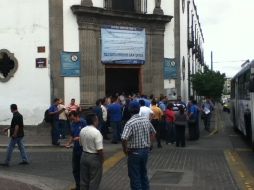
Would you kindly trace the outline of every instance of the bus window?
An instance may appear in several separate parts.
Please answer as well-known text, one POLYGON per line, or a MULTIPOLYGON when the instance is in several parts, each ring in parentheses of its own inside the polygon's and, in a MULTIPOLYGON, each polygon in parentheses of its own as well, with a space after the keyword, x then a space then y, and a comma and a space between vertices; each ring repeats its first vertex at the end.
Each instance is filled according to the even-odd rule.
POLYGON ((239 99, 248 100, 250 99, 249 89, 250 77, 250 70, 247 71, 247 72, 240 76, 239 77, 238 85, 239 99))
POLYGON ((250 80, 249 85, 249 90, 250 92, 254 92, 254 78, 253 76, 250 80))
POLYGON ((231 80, 231 98, 234 99, 235 97, 235 79, 233 80, 231 80))

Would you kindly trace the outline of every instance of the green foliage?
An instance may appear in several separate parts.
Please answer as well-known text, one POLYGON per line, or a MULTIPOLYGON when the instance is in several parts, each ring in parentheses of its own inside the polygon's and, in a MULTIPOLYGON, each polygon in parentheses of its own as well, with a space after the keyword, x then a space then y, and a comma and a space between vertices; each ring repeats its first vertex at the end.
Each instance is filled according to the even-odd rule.
POLYGON ((191 80, 194 92, 195 90, 198 96, 209 96, 216 100, 220 99, 224 87, 224 83, 226 79, 226 77, 224 73, 222 75, 218 70, 217 72, 209 70, 206 66, 203 73, 201 72, 191 75, 191 80))

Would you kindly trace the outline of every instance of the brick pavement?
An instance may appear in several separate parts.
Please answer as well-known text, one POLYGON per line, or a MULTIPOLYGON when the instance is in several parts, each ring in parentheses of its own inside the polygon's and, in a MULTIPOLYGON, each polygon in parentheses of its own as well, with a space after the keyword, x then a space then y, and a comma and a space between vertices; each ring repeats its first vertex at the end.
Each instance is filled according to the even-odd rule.
MULTIPOLYGON (((212 127, 219 126, 219 133, 211 135, 204 130, 201 123, 201 138, 197 141, 187 141, 187 148, 177 148, 172 145, 167 145, 163 144, 163 149, 154 148, 150 156, 148 165, 149 175, 151 182, 151 190, 168 190, 172 189, 177 190, 194 189, 201 190, 206 189, 210 190, 233 189, 239 189, 232 175, 225 156, 225 150, 232 149, 235 145, 235 140, 232 141, 232 129, 227 128, 221 128, 221 121, 218 125, 218 116, 225 117, 219 110, 215 110, 212 122, 212 127)), ((49 144, 50 151, 46 148, 35 149, 31 147, 31 154, 33 161, 29 167, 23 168, 17 165, 18 157, 14 158, 14 166, 8 169, 4 169, 4 174, 8 173, 12 178, 10 178, 12 184, 18 184, 20 180, 28 185, 27 189, 38 189, 42 183, 44 185, 48 183, 52 186, 45 186, 41 189, 47 190, 45 187, 49 189, 67 189, 73 182, 71 174, 71 167, 70 163, 71 157, 70 150, 57 148, 53 148, 49 144), (54 184, 61 183, 66 181, 65 188, 61 186, 53 188, 54 184), (28 180, 29 176, 33 179, 38 179, 37 185, 28 180), (18 177, 21 173, 27 177, 25 178, 18 177), (13 180, 13 175, 15 178, 15 172, 17 177, 18 181, 13 180), (43 162, 49 163, 46 166, 43 162)), ((108 190, 129 189, 129 179, 127 173, 126 157, 105 173, 101 184, 101 190, 108 190)), ((121 149, 120 145, 114 145, 113 151, 106 156, 109 157, 121 149)), ((111 145, 106 143, 105 148, 108 147, 106 152, 111 150, 111 145)), ((2 177, 0 172, 0 188, 4 182, 2 177)), ((219 118, 219 120, 223 120, 225 118, 219 118)), ((46 144, 46 137, 45 140, 44 145, 46 144)), ((41 146, 43 140, 41 138, 41 146)))
MULTIPOLYGON (((148 166, 148 170, 151 188, 151 190, 183 190, 187 189, 200 190, 209 189, 207 190, 238 189, 238 187, 232 175, 225 156, 225 150, 233 147, 231 142, 228 136, 231 132, 231 130, 220 128, 220 132, 212 135, 210 135, 204 130, 201 122, 201 138, 197 141, 187 141, 187 148, 177 148, 173 145, 164 145, 162 149, 155 148, 150 155, 148 166)), ((101 190, 118 190, 120 186, 122 190, 130 189, 129 184, 129 180, 127 170, 127 160, 126 158, 121 161, 113 168, 104 175, 101 186, 101 190)), ((218 116, 222 115, 220 110, 216 108, 212 122, 212 127, 221 127, 219 123, 218 125, 218 116)))
POLYGON ((32 185, 27 184, 10 179, 0 177, 0 183, 1 181, 0 189, 3 190, 44 190, 42 189, 41 189, 32 185))

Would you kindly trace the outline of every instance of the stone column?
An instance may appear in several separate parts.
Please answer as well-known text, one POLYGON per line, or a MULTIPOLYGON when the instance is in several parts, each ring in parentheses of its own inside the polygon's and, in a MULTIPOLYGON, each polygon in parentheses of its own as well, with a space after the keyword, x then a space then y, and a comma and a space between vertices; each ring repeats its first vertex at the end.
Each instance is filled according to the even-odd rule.
POLYGON ((150 32, 148 34, 147 54, 147 61, 145 66, 144 67, 144 93, 147 94, 154 94, 155 96, 159 96, 159 95, 164 93, 164 75, 163 77, 164 61, 164 26, 153 25, 150 32))
POLYGON ((50 41, 50 63, 50 70, 51 92, 51 101, 55 98, 64 98, 64 77, 61 77, 60 74, 61 65, 60 62, 60 54, 63 49, 63 0, 49 0, 49 19, 50 41))
POLYGON ((154 14, 163 15, 164 13, 162 9, 161 8, 161 0, 155 0, 155 7, 153 13, 154 14))
POLYGON ((81 68, 80 87, 81 105, 85 107, 88 107, 94 105, 96 100, 97 99, 99 94, 98 91, 98 86, 102 87, 101 86, 101 85, 102 84, 98 85, 98 71, 100 74, 102 73, 101 68, 96 68, 99 66, 98 61, 99 44, 98 41, 99 38, 98 33, 98 28, 96 24, 88 23, 80 23, 79 25, 80 41, 81 63, 81 68))
POLYGON ((151 36, 151 32, 150 28, 146 28, 146 61, 144 65, 142 66, 143 68, 143 93, 147 95, 149 95, 153 93, 152 86, 152 79, 151 74, 152 76, 151 67, 152 63, 151 60, 152 56, 151 55, 151 41, 152 37, 151 36))
POLYGON ((141 0, 135 0, 134 3, 134 8, 136 13, 141 13, 141 0))
POLYGON ((81 5, 89 7, 92 7, 93 5, 92 0, 82 0, 81 3, 81 5))

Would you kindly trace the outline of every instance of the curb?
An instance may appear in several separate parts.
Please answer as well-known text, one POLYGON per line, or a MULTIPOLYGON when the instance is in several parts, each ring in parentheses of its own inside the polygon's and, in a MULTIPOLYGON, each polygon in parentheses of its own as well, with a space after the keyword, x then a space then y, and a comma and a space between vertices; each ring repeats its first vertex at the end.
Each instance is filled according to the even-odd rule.
MULTIPOLYGON (((63 148, 67 149, 64 145, 54 146, 56 145, 46 144, 25 144, 25 146, 24 144, 25 148, 63 148)), ((8 144, 0 144, 0 149, 6 149, 8 146, 8 144)))
POLYGON ((239 155, 236 151, 232 150, 225 150, 224 153, 226 160, 229 166, 231 172, 235 179, 236 183, 240 189, 254 190, 254 178, 248 170, 245 165, 242 161, 239 155))

